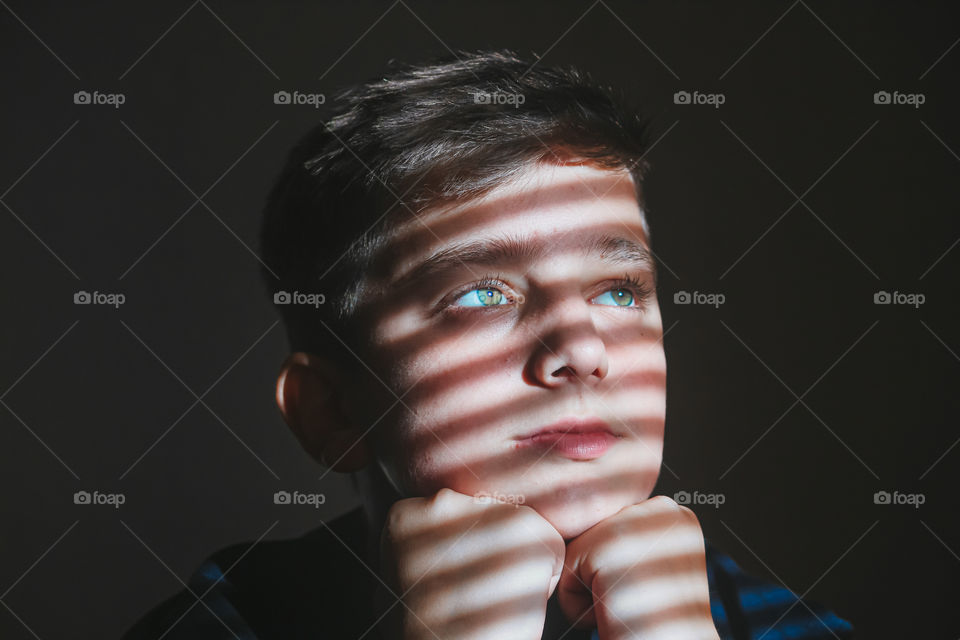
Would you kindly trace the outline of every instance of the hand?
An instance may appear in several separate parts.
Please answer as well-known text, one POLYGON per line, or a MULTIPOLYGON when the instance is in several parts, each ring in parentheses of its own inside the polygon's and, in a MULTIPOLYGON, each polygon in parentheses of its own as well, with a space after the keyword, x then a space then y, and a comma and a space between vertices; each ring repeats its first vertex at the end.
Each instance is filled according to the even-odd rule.
POLYGON ((562 536, 544 519, 530 507, 493 502, 485 503, 449 489, 442 489, 432 497, 403 499, 391 506, 381 538, 382 566, 388 583, 403 603, 394 606, 387 633, 404 640, 495 639, 540 640, 544 627, 547 601, 556 588, 562 572, 565 546, 562 536))
POLYGON ((568 543, 563 574, 559 584, 558 600, 565 615, 579 627, 598 627, 600 640, 644 639, 718 640, 719 636, 712 621, 703 535, 694 512, 663 496, 657 496, 626 508, 598 523, 568 543))

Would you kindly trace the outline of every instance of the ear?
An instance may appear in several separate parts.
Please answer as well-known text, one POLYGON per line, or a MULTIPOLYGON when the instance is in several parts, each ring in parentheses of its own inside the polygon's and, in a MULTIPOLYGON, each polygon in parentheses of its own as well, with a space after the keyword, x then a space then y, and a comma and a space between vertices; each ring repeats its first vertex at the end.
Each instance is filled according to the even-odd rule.
POLYGON ((359 426, 352 421, 343 408, 346 403, 346 382, 333 362, 305 352, 295 352, 290 355, 283 364, 276 383, 276 401, 285 421, 306 451, 316 460, 334 470, 342 472, 349 472, 361 469, 371 461, 367 440, 359 426))

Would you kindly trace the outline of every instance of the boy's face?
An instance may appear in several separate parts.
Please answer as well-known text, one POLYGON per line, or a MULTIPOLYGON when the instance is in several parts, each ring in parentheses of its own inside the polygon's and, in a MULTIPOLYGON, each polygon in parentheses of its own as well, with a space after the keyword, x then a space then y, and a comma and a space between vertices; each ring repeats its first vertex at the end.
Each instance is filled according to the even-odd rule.
POLYGON ((529 169, 521 180, 500 186, 481 199, 429 211, 405 222, 391 237, 369 279, 371 293, 362 301, 369 326, 369 364, 394 393, 365 403, 371 422, 386 413, 375 428, 373 444, 377 461, 403 496, 426 496, 444 487, 469 495, 485 494, 533 507, 568 540, 622 508, 649 498, 661 465, 665 410, 666 366, 654 273, 631 179, 625 174, 582 165, 539 165, 529 169), (592 435, 524 438, 565 418, 579 419, 592 435), (508 236, 532 250, 496 255, 499 242, 508 236), (607 422, 610 433, 599 436, 590 419, 607 422), (417 268, 440 251, 445 258, 428 269, 417 268), (622 281, 625 275, 638 279, 641 291, 622 281), (477 285, 487 275, 493 281, 477 285))

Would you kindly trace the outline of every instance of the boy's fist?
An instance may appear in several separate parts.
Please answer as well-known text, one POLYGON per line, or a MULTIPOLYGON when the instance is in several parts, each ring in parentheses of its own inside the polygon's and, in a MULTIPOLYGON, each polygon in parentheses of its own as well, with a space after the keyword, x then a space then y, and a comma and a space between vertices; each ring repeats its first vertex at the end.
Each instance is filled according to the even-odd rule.
POLYGON ((711 615, 703 535, 693 511, 662 495, 625 508, 595 525, 568 543, 563 574, 559 584, 558 600, 565 615, 579 627, 598 627, 600 640, 680 638, 687 640, 719 640, 711 615))
POLYGON ((383 570, 390 586, 406 605, 395 604, 388 632, 403 640, 468 639, 495 639, 540 640, 544 625, 547 601, 560 580, 565 552, 564 540, 552 525, 527 506, 481 501, 449 489, 442 489, 431 497, 402 499, 391 506, 381 538, 383 570))

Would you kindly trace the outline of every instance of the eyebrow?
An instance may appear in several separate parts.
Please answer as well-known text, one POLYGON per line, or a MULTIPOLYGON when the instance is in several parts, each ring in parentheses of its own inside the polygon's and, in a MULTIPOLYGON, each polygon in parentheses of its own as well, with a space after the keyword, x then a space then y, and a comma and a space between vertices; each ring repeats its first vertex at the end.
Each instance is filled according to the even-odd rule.
MULTIPOLYGON (((393 286, 401 286, 430 279, 449 270, 470 266, 492 266, 521 258, 533 260, 540 258, 553 250, 541 241, 537 243, 514 235, 505 235, 492 238, 458 243, 439 250, 424 260, 395 282, 393 286)), ((643 244, 628 238, 606 234, 599 234, 590 238, 588 242, 579 246, 576 253, 582 256, 598 256, 623 268, 648 270, 656 274, 655 264, 651 253, 643 244)))

